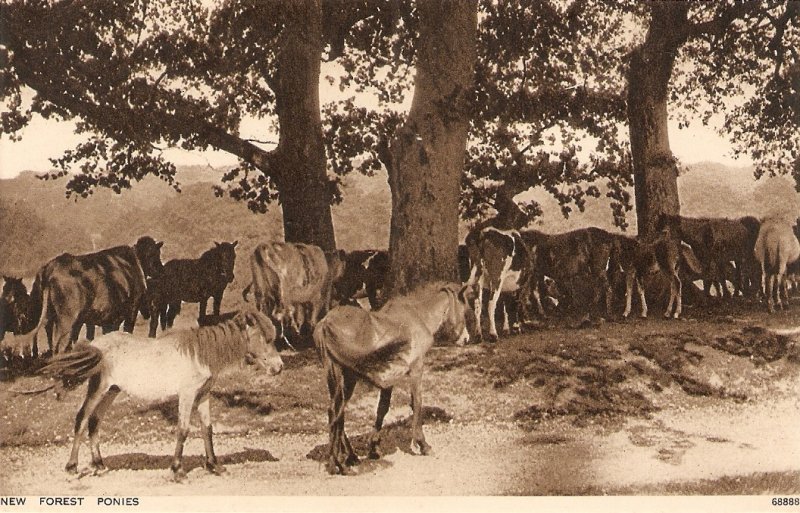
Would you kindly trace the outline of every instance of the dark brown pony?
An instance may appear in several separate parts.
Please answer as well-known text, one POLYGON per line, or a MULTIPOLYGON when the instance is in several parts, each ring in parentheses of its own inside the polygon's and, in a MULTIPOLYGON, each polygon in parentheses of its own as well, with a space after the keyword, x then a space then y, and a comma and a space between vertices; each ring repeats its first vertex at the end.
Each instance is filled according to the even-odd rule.
POLYGON ((695 218, 663 214, 656 226, 659 230, 668 222, 673 231, 681 240, 689 245, 703 266, 704 293, 710 297, 711 286, 715 288, 718 296, 730 297, 731 293, 727 287, 724 270, 729 262, 734 262, 736 272, 733 282, 734 288, 733 295, 753 291, 753 273, 755 269, 753 250, 759 230, 759 222, 756 218, 748 216, 737 219, 717 218, 695 218))
POLYGON ((4 282, 0 299, 0 340, 3 340, 6 332, 17 335, 29 332, 34 328, 40 314, 35 304, 21 278, 3 276, 4 282))
POLYGON ((596 227, 590 227, 559 234, 548 234, 532 229, 519 231, 522 238, 529 247, 536 247, 537 259, 533 281, 534 287, 533 295, 540 316, 545 315, 541 300, 545 276, 554 279, 561 291, 566 293, 573 306, 584 305, 584 301, 578 302, 581 288, 589 287, 592 292, 590 311, 596 311, 602 299, 605 298, 605 316, 612 316, 613 295, 607 273, 609 262, 615 250, 616 239, 613 234, 596 227))
POLYGON ((177 259, 168 261, 164 266, 163 273, 148 281, 148 291, 149 309, 151 313, 149 336, 155 337, 160 319, 162 330, 171 327, 183 301, 200 303, 199 319, 205 318, 208 299, 213 297, 213 314, 218 317, 225 288, 234 279, 235 251, 238 241, 224 243, 215 242, 213 247, 205 252, 197 259, 177 259))
POLYGON ((30 294, 34 303, 33 311, 41 311, 33 335, 32 345, 34 355, 38 355, 38 338, 44 328, 50 350, 54 353, 70 348, 77 339, 82 325, 87 325, 87 336, 93 336, 94 326, 103 326, 105 331, 115 330, 123 323, 125 331, 132 332, 143 300, 146 296, 146 277, 158 272, 161 267, 160 255, 162 242, 156 242, 152 237, 145 236, 139 238, 133 246, 120 246, 82 255, 63 254, 49 261, 38 272, 30 294))
POLYGON ((622 317, 627 318, 631 311, 634 290, 638 293, 641 311, 640 316, 645 319, 649 315, 644 285, 646 276, 655 271, 660 271, 666 276, 670 284, 669 303, 663 316, 678 318, 682 310, 682 295, 683 289, 680 274, 681 266, 685 265, 693 273, 698 274, 702 273, 702 267, 689 246, 682 244, 667 228, 654 239, 648 240, 641 240, 619 234, 615 235, 617 243, 610 267, 614 270, 620 269, 625 277, 625 307, 622 317))
POLYGON ((374 431, 370 439, 370 458, 376 458, 383 421, 388 410, 394 385, 407 386, 410 392, 413 413, 412 428, 412 446, 417 445, 422 455, 431 451, 422 431, 421 418, 422 403, 421 392, 421 380, 425 355, 436 339, 448 338, 463 343, 474 329, 474 324, 466 295, 472 287, 443 283, 433 283, 418 288, 408 295, 391 299, 377 313, 346 305, 334 308, 316 326, 313 336, 325 369, 330 397, 328 415, 330 434, 330 453, 327 469, 330 474, 346 473, 347 467, 359 461, 344 430, 344 418, 345 408, 359 378, 367 381, 381 389, 374 431))

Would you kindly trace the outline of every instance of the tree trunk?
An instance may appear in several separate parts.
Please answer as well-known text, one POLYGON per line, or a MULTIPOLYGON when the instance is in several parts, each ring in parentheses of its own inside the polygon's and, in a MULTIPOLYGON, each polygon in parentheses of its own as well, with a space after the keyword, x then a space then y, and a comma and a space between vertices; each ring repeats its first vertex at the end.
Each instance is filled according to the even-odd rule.
POLYGON ((286 242, 300 242, 318 245, 325 250, 335 249, 335 238, 332 220, 321 119, 319 92, 320 63, 322 50, 321 11, 319 0, 298 0, 288 7, 277 63, 277 75, 272 83, 276 98, 276 108, 280 123, 278 146, 274 152, 272 167, 276 169, 275 180, 283 210, 284 234, 286 242))
POLYGON ((688 25, 687 15, 688 3, 682 2, 653 3, 649 29, 645 42, 632 52, 628 76, 628 115, 633 166, 638 227, 638 233, 642 236, 652 236, 660 213, 679 214, 679 205, 677 182, 677 166, 669 144, 667 103, 669 83, 675 59, 680 46, 686 41, 688 25))
POLYGON ((414 96, 407 120, 398 130, 392 143, 389 181, 392 194, 389 289, 393 293, 403 293, 424 282, 435 280, 455 281, 457 277, 458 213, 461 174, 464 166, 469 112, 468 104, 473 86, 474 65, 476 56, 477 0, 425 0, 418 3, 420 26, 418 42, 414 96))

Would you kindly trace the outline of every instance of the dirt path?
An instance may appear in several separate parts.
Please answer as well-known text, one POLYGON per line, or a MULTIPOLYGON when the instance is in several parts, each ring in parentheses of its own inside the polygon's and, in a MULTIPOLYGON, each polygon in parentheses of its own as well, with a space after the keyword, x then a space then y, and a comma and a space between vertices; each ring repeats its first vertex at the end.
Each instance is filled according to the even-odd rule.
MULTIPOLYGON (((800 423, 800 394, 757 403, 699 406, 661 411, 648 419, 630 419, 617 428, 590 426, 578 429, 557 422, 529 434, 512 424, 444 423, 428 425, 425 431, 435 453, 426 457, 396 451, 377 461, 363 461, 352 476, 328 476, 321 463, 308 458, 309 449, 326 443, 323 436, 309 435, 240 436, 222 433, 217 436, 218 453, 227 461, 228 472, 221 478, 207 474, 199 467, 202 443, 198 436, 188 441, 186 453, 194 467, 186 483, 176 484, 169 481, 169 457, 173 446, 169 442, 103 445, 109 468, 128 467, 97 476, 70 477, 61 470, 68 456, 69 446, 4 449, 6 464, 0 472, 1 494, 45 495, 56 490, 63 494, 86 495, 260 495, 574 495, 589 492, 593 494, 662 483, 800 470, 800 439, 796 428, 800 423)), ((800 387, 796 379, 791 386, 800 387)))
MULTIPOLYGON (((327 438, 324 414, 328 402, 320 367, 313 354, 286 355, 284 373, 271 381, 238 372, 221 379, 212 398, 217 452, 229 471, 221 477, 209 475, 201 468, 203 445, 197 430, 186 444, 186 466, 192 469, 185 484, 172 483, 168 469, 174 445, 174 404, 143 405, 121 395, 103 428, 102 447, 110 471, 102 475, 69 476, 62 470, 71 448, 67 432, 84 392, 79 388, 59 402, 45 395, 15 396, 9 384, 0 383, 0 462, 0 495, 390 495, 568 495, 693 493, 674 484, 724 479, 735 483, 721 492, 714 487, 698 493, 800 493, 800 368, 795 342, 746 329, 754 321, 782 328, 796 323, 795 311, 779 317, 717 318, 679 323, 652 320, 645 323, 610 324, 595 330, 550 329, 507 339, 496 346, 434 348, 430 355, 427 374, 425 432, 434 454, 425 457, 408 453, 408 395, 397 390, 387 420, 382 459, 362 462, 351 476, 328 476, 323 464, 327 438), (735 484, 753 475, 774 473, 789 480, 761 481, 752 489, 735 484)), ((347 429, 357 451, 364 455, 364 439, 373 421, 376 391, 360 385, 347 409, 347 429)), ((88 447, 83 447, 80 462, 88 465, 88 447)))

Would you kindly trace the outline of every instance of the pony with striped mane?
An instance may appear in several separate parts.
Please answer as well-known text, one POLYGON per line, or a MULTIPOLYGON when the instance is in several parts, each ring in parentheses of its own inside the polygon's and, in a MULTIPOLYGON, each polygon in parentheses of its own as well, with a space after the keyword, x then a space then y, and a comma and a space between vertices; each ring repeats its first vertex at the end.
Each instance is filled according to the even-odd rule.
POLYGON ((274 375, 281 371, 283 364, 274 344, 276 336, 275 328, 267 316, 255 311, 245 311, 218 325, 170 332, 155 340, 122 332, 114 332, 98 338, 93 345, 78 343, 71 352, 54 357, 40 372, 76 383, 88 380, 87 396, 75 419, 75 434, 71 454, 65 468, 69 472, 77 472, 78 454, 83 435, 88 428, 93 469, 98 473, 106 470, 99 449, 98 430, 101 419, 121 390, 150 402, 159 402, 177 396, 179 417, 176 448, 171 467, 174 480, 181 481, 187 476, 182 464, 183 446, 189 432, 191 415, 195 409, 199 412, 206 452, 205 469, 218 475, 225 471, 214 454, 209 395, 215 377, 222 369, 245 362, 274 375))

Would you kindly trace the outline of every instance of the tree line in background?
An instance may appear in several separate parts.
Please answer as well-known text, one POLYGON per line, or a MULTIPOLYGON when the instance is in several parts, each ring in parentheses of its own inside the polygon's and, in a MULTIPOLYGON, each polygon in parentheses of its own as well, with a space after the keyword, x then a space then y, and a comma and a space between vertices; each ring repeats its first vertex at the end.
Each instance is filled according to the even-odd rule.
POLYGON ((800 180, 800 1, 655 2, 588 0, 561 1, 359 0, 228 0, 207 8, 204 3, 172 0, 94 1, 5 0, 0 6, 0 95, 6 103, 1 118, 3 133, 15 135, 35 115, 78 120, 80 129, 97 135, 55 161, 60 176, 79 169, 68 181, 68 192, 86 197, 97 186, 120 190, 151 174, 177 187, 174 166, 161 157, 161 147, 216 148, 238 156, 241 165, 223 174, 224 192, 262 213, 276 199, 282 207, 285 240, 313 243, 330 250, 335 244, 330 204, 340 197, 339 178, 356 168, 366 174, 386 168, 392 193, 391 282, 399 292, 427 279, 455 279, 459 212, 470 219, 495 210, 501 224, 522 226, 539 212, 537 203, 516 205, 514 195, 535 185, 550 191, 565 212, 602 193, 594 183, 605 180, 617 222, 624 226, 624 213, 632 208, 626 187, 634 186, 639 234, 649 235, 660 212, 678 213, 678 164, 670 150, 667 123, 671 115, 686 123, 705 122, 718 113, 738 153, 750 154, 757 162, 756 173, 790 173, 800 180), (334 62, 343 73, 325 78, 353 96, 320 105, 321 63, 334 62), (242 136, 241 123, 247 119, 261 120, 265 133, 278 132, 275 148, 242 136), (26 88, 35 92, 31 105, 22 100, 26 88))

